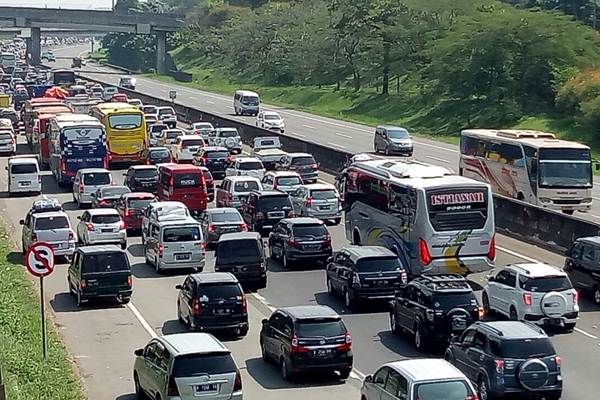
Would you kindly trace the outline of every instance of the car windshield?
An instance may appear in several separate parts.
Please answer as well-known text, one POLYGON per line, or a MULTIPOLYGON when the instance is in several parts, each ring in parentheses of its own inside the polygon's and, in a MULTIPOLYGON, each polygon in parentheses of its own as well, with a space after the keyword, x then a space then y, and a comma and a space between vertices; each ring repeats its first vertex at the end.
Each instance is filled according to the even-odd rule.
POLYGON ((210 159, 214 159, 227 158, 229 155, 230 154, 226 151, 207 151, 206 153, 205 151, 205 156, 210 159))
POLYGON ((262 210, 273 210, 290 209, 292 208, 291 203, 288 196, 266 196, 258 199, 258 208, 262 210))
POLYGON ((234 192, 248 192, 261 189, 260 188, 259 183, 256 181, 236 181, 233 186, 234 192))
POLYGON ((182 147, 184 148, 192 146, 202 146, 204 145, 204 141, 201 139, 188 139, 182 142, 182 147))
POLYGON ((262 258, 262 247, 259 241, 252 239, 240 239, 238 240, 231 240, 219 241, 217 245, 216 256, 220 263, 226 262, 243 261, 249 260, 258 261, 262 258))
POLYGON ((156 169, 152 169, 148 168, 150 169, 139 169, 135 170, 134 175, 137 178, 153 178, 158 176, 158 172, 156 169))
POLYGON ((364 273, 386 271, 400 271, 402 268, 397 257, 381 257, 379 258, 363 258, 359 260, 356 264, 356 268, 359 273, 364 273))
POLYGON ((111 115, 108 119, 110 128, 117 129, 133 129, 141 127, 142 123, 142 114, 120 114, 118 115, 111 115))
POLYGON ((466 382, 462 380, 458 380, 454 381, 444 381, 421 383, 415 384, 415 398, 421 400, 438 400, 442 399, 447 400, 464 400, 470 398, 474 394, 466 382))
POLYGON ((438 293, 434 294, 431 301, 433 308, 442 309, 450 309, 456 307, 460 307, 471 306, 476 307, 478 304, 476 298, 472 292, 464 293, 438 293))
POLYGON ((187 208, 183 206, 170 206, 168 207, 164 207, 158 208, 157 213, 158 216, 163 216, 167 215, 172 216, 184 216, 189 215, 189 212, 187 208))
POLYGON ((160 110, 159 108, 158 114, 162 116, 165 115, 174 115, 175 113, 173 109, 171 108, 161 108, 160 110))
POLYGON ((258 97, 254 96, 244 96, 241 101, 242 103, 242 104, 246 105, 255 106, 259 104, 259 101, 258 97))
POLYGON ((243 162, 238 165, 238 169, 241 170, 259 170, 264 168, 261 162, 253 161, 249 161, 247 162, 243 162))
POLYGON ((279 120, 282 118, 278 115, 268 114, 267 113, 264 117, 265 120, 279 120))
POLYGON ((167 243, 176 242, 180 242, 199 241, 201 238, 200 229, 196 226, 184 226, 178 227, 165 228, 163 235, 163 241, 167 243))
POLYGON ((521 288, 527 291, 536 292, 541 292, 545 293, 553 291, 561 291, 566 290, 574 288, 567 276, 546 276, 545 277, 533 278, 520 278, 520 284, 521 288))
POLYGON ((326 200, 337 199, 337 194, 335 190, 333 189, 329 189, 325 190, 312 190, 311 192, 311 196, 313 200, 326 200))
POLYGON ((242 222, 242 220, 241 215, 237 212, 224 212, 222 213, 215 213, 211 214, 211 218, 212 222, 222 223, 223 222, 242 222))
POLYGON ((308 165, 317 164, 312 156, 307 156, 305 157, 297 157, 293 158, 291 164, 295 166, 304 166, 308 165))
POLYGON ((64 216, 56 216, 54 217, 48 217, 36 218, 35 226, 34 229, 38 231, 46 230, 65 229, 70 227, 68 219, 64 216))
MULTIPOLYGON (((156 114, 157 112, 157 108, 154 106, 147 106, 147 105, 142 107, 142 111, 147 114, 156 114)), ((100 88, 99 90, 101 90, 100 88)))
POLYGON ((30 164, 16 164, 11 166, 11 173, 14 174, 34 174, 38 172, 38 169, 36 165, 32 163, 28 163, 30 164))
POLYGON ((317 337, 331 337, 342 336, 346 334, 346 329, 341 319, 314 318, 316 319, 305 319, 301 320, 296 323, 296 329, 297 335, 304 338, 317 337))
POLYGON ((504 340, 500 342, 494 341, 490 341, 490 347, 493 354, 499 357, 506 358, 514 358, 523 359, 545 357, 555 355, 556 352, 552 344, 548 338, 533 338, 531 339, 524 339, 504 340))
POLYGON ((130 209, 144 209, 151 203, 155 201, 154 198, 129 198, 127 201, 127 207, 130 209))
POLYGON ((150 158, 159 158, 161 159, 170 157, 170 153, 168 150, 164 149, 159 149, 161 150, 151 150, 149 154, 150 158))
POLYGON ((193 125, 193 129, 197 130, 204 129, 213 129, 213 128, 212 124, 208 123, 196 123, 194 124, 193 125))
POLYGON ((181 378, 208 375, 215 375, 231 373, 235 373, 237 368, 233 359, 230 354, 220 352, 218 353, 212 353, 190 354, 182 355, 175 358, 172 374, 175 378, 181 378))
POLYGON ((407 130, 403 129, 398 129, 394 130, 388 130, 387 133, 389 138, 396 139, 407 139, 409 138, 409 134, 407 130))
POLYGON ((257 143, 257 147, 261 148, 264 147, 268 147, 279 146, 279 143, 277 143, 273 140, 261 140, 261 141, 257 143))
POLYGON ((119 215, 114 214, 112 215, 93 215, 91 219, 92 224, 93 223, 100 224, 108 224, 117 223, 121 221, 121 219, 119 215))
POLYGON ((102 197, 119 197, 123 194, 126 193, 130 193, 131 191, 129 188, 125 187, 108 187, 110 188, 106 188, 102 189, 101 194, 102 197))
POLYGON ((125 253, 117 252, 119 253, 91 254, 84 257, 83 264, 84 274, 91 273, 100 273, 130 271, 130 266, 125 253))
POLYGON ((299 177, 295 176, 292 176, 288 177, 280 177, 276 178, 276 181, 278 185, 285 186, 290 186, 301 185, 302 183, 301 179, 299 177))
POLYGON ((111 173, 87 173, 89 174, 84 174, 83 181, 84 185, 90 185, 94 186, 99 185, 107 185, 111 183, 110 174, 111 173))
POLYGON ((167 125, 157 125, 155 124, 150 126, 150 132, 153 133, 160 133, 164 130, 168 128, 167 125))
POLYGON ((234 299, 243 295, 243 292, 237 284, 222 282, 224 283, 208 284, 203 284, 198 287, 198 292, 200 297, 205 296, 211 299, 234 299))
POLYGON ((175 188, 197 188, 201 187, 202 183, 202 177, 200 173, 179 173, 175 175, 175 188))
POLYGON ((301 225, 294 225, 292 228, 294 237, 303 238, 321 238, 328 235, 328 232, 326 228, 323 224, 314 224, 312 225, 305 224, 301 225))
POLYGON ((236 130, 222 130, 224 131, 220 131, 220 136, 224 138, 234 137, 238 137, 239 135, 236 130))

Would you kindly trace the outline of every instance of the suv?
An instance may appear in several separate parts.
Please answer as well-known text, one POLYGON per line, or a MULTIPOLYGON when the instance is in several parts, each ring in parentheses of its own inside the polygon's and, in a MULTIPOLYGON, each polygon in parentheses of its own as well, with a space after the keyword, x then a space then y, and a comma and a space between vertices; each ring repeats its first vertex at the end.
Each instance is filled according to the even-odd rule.
POLYGON ((396 154, 400 154, 408 156, 412 156, 414 148, 412 138, 408 131, 404 128, 392 126, 378 126, 376 129, 374 139, 374 151, 378 154, 381 150, 387 155, 396 154))
POLYGON ((260 344, 263 361, 273 361, 279 365, 282 377, 286 380, 292 380, 297 372, 307 371, 338 372, 341 379, 347 379, 352 369, 353 362, 352 339, 341 317, 331 307, 320 305, 306 305, 280 308, 274 311, 270 318, 262 320, 262 328, 260 334, 260 344))
POLYGON ((406 270, 401 264, 396 254, 384 247, 376 246, 347 246, 337 253, 327 261, 326 274, 328 292, 330 295, 339 294, 343 295, 346 307, 351 308, 358 299, 377 300, 393 298, 394 294, 407 280, 406 270))
POLYGON ((172 129, 177 126, 177 115, 173 107, 169 106, 158 106, 157 111, 158 117, 160 121, 168 126, 172 129))
POLYGON ((479 306, 472 288, 463 276, 455 274, 432 274, 419 276, 397 291, 395 297, 390 303, 390 325, 393 333, 404 331, 413 332, 415 346, 420 350, 424 350, 430 341, 445 342, 454 334, 459 334, 475 321, 479 320, 483 315, 483 310, 479 306))
POLYGON ((261 181, 262 185, 265 190, 279 190, 291 194, 303 183, 302 179, 298 173, 291 171, 270 171, 265 174, 261 181))
POLYGON ((334 185, 326 183, 313 184, 303 185, 297 188, 294 192, 290 194, 295 213, 302 216, 308 216, 318 218, 322 220, 333 220, 336 225, 340 224, 342 217, 342 203, 339 194, 334 185))
POLYGON ((238 209, 242 209, 243 202, 251 192, 263 190, 262 184, 258 178, 247 176, 231 176, 225 178, 217 188, 215 197, 217 207, 233 207, 238 209))
POLYGON ((245 336, 249 330, 248 319, 248 308, 246 296, 236 277, 230 273, 215 272, 211 273, 192 274, 188 276, 182 285, 175 285, 179 292, 177 303, 178 320, 188 326, 190 330, 233 330, 237 336, 245 336))
POLYGON ((231 158, 228 149, 224 147, 208 146, 199 149, 194 156, 192 163, 194 165, 208 168, 213 176, 218 179, 225 177, 227 167, 231 161, 231 158))
POLYGON ((547 400, 559 400, 562 394, 563 381, 561 371, 561 358, 557 354, 550 340, 542 329, 532 324, 515 321, 496 321, 494 322, 475 322, 459 337, 454 337, 445 353, 445 359, 462 371, 473 382, 477 384, 479 399, 490 399, 491 397, 504 396, 511 399, 521 395, 533 396, 547 400))
POLYGON ((241 374, 229 350, 221 342, 211 335, 206 333, 180 333, 154 338, 144 348, 135 350, 134 374, 133 374, 136 398, 175 399, 187 400, 201 398, 205 400, 217 400, 225 398, 229 400, 243 400, 241 374))
POLYGON ((578 299, 578 293, 573 287, 566 273, 555 267, 540 263, 530 263, 528 264, 514 264, 500 268, 496 274, 488 277, 488 284, 483 288, 482 301, 485 312, 497 312, 506 316, 513 320, 521 320, 534 322, 540 324, 559 325, 570 331, 575 327, 579 312, 578 299))
POLYGON ((316 262, 320 261, 324 262, 332 255, 331 237, 324 223, 320 220, 312 218, 285 218, 278 222, 274 227, 268 238, 269 251, 272 259, 278 259, 282 260, 283 266, 288 269, 293 262, 299 260, 316 262))
POLYGON ((239 232, 235 233, 226 233, 221 235, 217 243, 214 255, 214 272, 229 272, 235 275, 238 280, 245 286, 257 289, 265 288, 267 284, 267 269, 263 243, 260 234, 253 232, 239 232))
POLYGON ((248 157, 240 157, 236 158, 226 170, 226 176, 254 176, 261 180, 264 176, 266 171, 262 163, 258 158, 248 157))
POLYGON ((74 253, 76 245, 75 234, 71 227, 70 221, 66 212, 62 211, 47 211, 43 212, 28 213, 25 220, 20 220, 19 223, 23 226, 22 231, 22 250, 24 254, 31 245, 36 242, 44 242, 48 243, 52 246, 55 256, 64 256, 69 257, 74 253))
POLYGON ((155 193, 157 192, 158 176, 158 168, 153 165, 136 165, 129 167, 126 173, 123 174, 125 178, 124 183, 132 192, 148 192, 155 193))
POLYGON ((361 400, 393 399, 410 400, 476 400, 475 390, 468 378, 458 369, 444 360, 436 359, 413 359, 391 362, 382 366, 373 374, 365 377, 361 390, 361 400))
POLYGON ((283 155, 276 165, 275 170, 288 170, 296 172, 302 177, 303 183, 316 183, 318 178, 318 173, 319 163, 317 163, 312 155, 307 153, 290 153, 283 155))
POLYGON ((242 150, 242 143, 240 135, 236 128, 230 127, 226 127, 222 128, 217 128, 209 134, 209 146, 219 146, 227 148, 231 154, 240 154, 242 150))
POLYGON ((242 215, 245 221, 253 231, 262 232, 270 230, 278 222, 284 218, 291 218, 295 216, 291 202, 288 194, 278 191, 269 191, 263 190, 250 193, 242 206, 242 215))
POLYGON ((247 226, 244 222, 238 210, 234 208, 212 208, 203 211, 199 218, 202 228, 203 234, 207 247, 214 245, 219 239, 222 234, 229 233, 233 233, 247 231, 247 226))
POLYGON ((73 181, 73 199, 78 205, 80 207, 85 204, 92 204, 93 200, 93 195, 99 188, 113 185, 113 180, 110 171, 99 168, 79 169, 73 181))
POLYGON ((574 287, 584 292, 592 295, 595 303, 600 306, 600 237, 585 237, 576 240, 570 250, 566 251, 566 256, 564 270, 569 277, 574 287))

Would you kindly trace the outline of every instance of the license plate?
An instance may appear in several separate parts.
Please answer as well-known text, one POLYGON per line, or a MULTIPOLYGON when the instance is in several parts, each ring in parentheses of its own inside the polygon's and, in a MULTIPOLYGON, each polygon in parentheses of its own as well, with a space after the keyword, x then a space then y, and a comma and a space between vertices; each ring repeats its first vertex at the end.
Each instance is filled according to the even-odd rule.
POLYGON ((317 350, 313 350, 313 354, 318 357, 326 357, 332 354, 333 350, 331 349, 315 349, 317 350))
POLYGON ((325 206, 319 206, 319 209, 322 210, 329 210, 330 208, 331 207, 327 205, 325 206))
POLYGON ((176 254, 175 257, 176 260, 189 260, 191 258, 191 254, 190 253, 187 253, 183 254, 176 254))
POLYGON ((231 314, 231 309, 225 308, 227 309, 215 309, 214 312, 215 315, 227 315, 231 314))
POLYGON ((20 186, 30 186, 31 182, 20 182, 20 186))
POLYGON ((306 250, 319 250, 321 246, 319 245, 306 245, 306 250))
POLYGON ((218 389, 218 384, 205 384, 203 385, 197 385, 195 388, 196 392, 202 393, 211 392, 216 392, 218 389))
POLYGON ((113 229, 111 228, 107 228, 109 229, 102 229, 101 232, 104 233, 112 233, 113 231, 113 229))

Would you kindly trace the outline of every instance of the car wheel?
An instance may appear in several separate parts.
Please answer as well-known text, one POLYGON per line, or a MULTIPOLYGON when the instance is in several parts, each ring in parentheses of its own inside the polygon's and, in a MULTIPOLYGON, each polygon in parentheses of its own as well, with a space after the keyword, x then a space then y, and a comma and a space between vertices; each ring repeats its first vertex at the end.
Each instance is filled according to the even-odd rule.
POLYGON ((78 290, 76 293, 76 303, 77 307, 81 307, 83 303, 83 301, 81 297, 81 292, 78 290))
POLYGON ((482 297, 482 301, 484 313, 486 316, 491 314, 492 312, 492 311, 490 307, 488 295, 485 293, 483 293, 482 297))
POLYGON ((451 364, 455 363, 454 362, 454 357, 450 351, 448 350, 447 350, 444 355, 444 360, 451 364))
POLYGON ((396 317, 395 312, 392 311, 390 314, 390 324, 391 330, 393 334, 400 334, 401 330, 399 326, 398 325, 396 317))
POLYGON ((426 347, 425 343, 425 339, 423 335, 422 329, 419 323, 415 326, 414 333, 414 343, 416 348, 420 351, 424 351, 426 347))
POLYGON ((134 373, 134 385, 136 397, 141 400, 145 400, 148 398, 147 397, 144 392, 140 385, 139 380, 137 373, 134 373))
POLYGON ((283 356, 280 361, 281 377, 286 381, 291 381, 292 379, 292 374, 287 362, 283 356))
POLYGON ((598 305, 600 305, 600 287, 596 287, 594 290, 594 302, 598 305))
POLYGON ((185 324, 185 321, 182 316, 180 306, 178 300, 177 305, 177 314, 178 320, 181 324, 185 324))
POLYGON ((545 400, 560 400, 562 396, 562 391, 554 391, 556 392, 552 392, 545 394, 544 395, 545 400))
POLYGON ((271 360, 267 352, 263 342, 262 343, 262 339, 260 342, 261 354, 262 360, 265 362, 270 362, 271 360))
POLYGON ((121 246, 122 250, 126 250, 127 248, 127 244, 128 243, 125 242, 121 243, 121 246))
POLYGON ((516 310, 512 305, 510 309, 509 316, 510 320, 517 321, 519 320, 518 314, 516 310))
POLYGON ((477 382, 477 386, 478 396, 480 400, 490 400, 490 396, 489 389, 487 383, 487 381, 484 376, 480 376, 477 382))
POLYGON ((326 281, 327 287, 327 291, 329 295, 333 296, 334 294, 334 287, 333 289, 331 281, 328 277, 326 281))
POLYGON ((564 326, 564 330, 568 332, 570 332, 574 330, 576 325, 576 323, 565 323, 564 326))
POLYGON ((159 264, 160 264, 156 259, 154 263, 155 269, 155 270, 158 274, 162 274, 162 269, 159 264))
POLYGON ((269 253, 270 257, 272 260, 276 260, 277 258, 277 257, 274 251, 273 250, 273 246, 270 246, 269 249, 269 253))
POLYGON ((339 372, 339 377, 341 380, 345 380, 349 378, 351 371, 351 369, 347 369, 339 372))
POLYGON ((131 300, 130 296, 122 296, 119 301, 122 304, 128 304, 130 301, 131 300))
POLYGON ((285 251, 283 251, 282 259, 283 267, 288 270, 291 265, 290 261, 288 259, 287 255, 285 251))
POLYGON ((389 146, 386 146, 385 149, 385 155, 388 156, 390 155, 389 146))
POLYGON ((379 151, 378 147, 376 143, 374 143, 374 151, 376 154, 380 152, 379 151))

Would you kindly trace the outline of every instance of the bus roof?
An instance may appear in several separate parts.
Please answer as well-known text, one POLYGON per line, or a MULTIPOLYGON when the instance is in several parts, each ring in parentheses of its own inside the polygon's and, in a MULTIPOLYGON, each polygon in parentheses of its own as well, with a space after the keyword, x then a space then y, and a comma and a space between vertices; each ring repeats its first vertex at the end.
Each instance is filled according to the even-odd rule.
POLYGON ((130 110, 138 112, 141 112, 137 107, 131 104, 124 102, 107 102, 103 103, 100 103, 95 106, 101 111, 106 112, 117 111, 130 110))
POLYGON ((532 130, 504 129, 499 130, 491 129, 467 129, 460 133, 472 137, 479 137, 509 143, 520 143, 528 145, 535 148, 563 148, 590 149, 586 145, 575 142, 556 139, 555 134, 532 130))
POLYGON ((36 107, 36 111, 40 114, 46 114, 67 113, 72 113, 72 109, 66 105, 62 104, 63 105, 45 105, 41 107, 36 107))
POLYGON ((102 126, 99 120, 95 118, 88 115, 82 114, 65 114, 61 115, 57 115, 55 119, 60 128, 65 125, 71 126, 76 125, 87 125, 85 126, 93 125, 97 125, 102 126))

